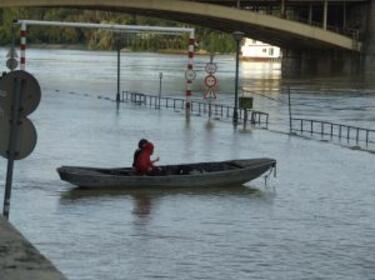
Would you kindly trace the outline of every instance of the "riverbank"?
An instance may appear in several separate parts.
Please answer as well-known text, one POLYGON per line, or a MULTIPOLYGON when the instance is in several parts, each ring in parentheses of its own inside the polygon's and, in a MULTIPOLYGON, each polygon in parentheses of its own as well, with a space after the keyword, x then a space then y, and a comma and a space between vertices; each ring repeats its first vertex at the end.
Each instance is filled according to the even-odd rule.
POLYGON ((68 280, 65 276, 55 268, 55 266, 36 249, 30 242, 26 240, 24 236, 1 216, 0 217, 0 275, 0 279, 13 280, 38 279, 39 280, 68 280))

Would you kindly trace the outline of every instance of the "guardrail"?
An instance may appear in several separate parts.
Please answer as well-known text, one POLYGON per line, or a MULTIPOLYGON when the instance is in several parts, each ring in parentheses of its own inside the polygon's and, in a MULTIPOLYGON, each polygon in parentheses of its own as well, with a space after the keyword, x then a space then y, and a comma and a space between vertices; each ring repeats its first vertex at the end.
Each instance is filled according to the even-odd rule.
MULTIPOLYGON (((160 109, 162 107, 181 110, 185 110, 185 99, 172 97, 161 97, 154 95, 150 95, 136 92, 122 91, 122 99, 125 103, 129 101, 136 104, 141 105, 152 107, 156 109, 160 109)), ((200 114, 198 115, 205 114, 218 118, 233 118, 234 107, 229 105, 221 104, 209 104, 205 102, 193 100, 191 102, 191 111, 200 114)), ((239 115, 239 120, 245 120, 250 124, 264 128, 268 128, 269 118, 269 114, 264 112, 254 110, 246 109, 238 109, 239 115), (247 118, 248 115, 251 118, 247 118)))
POLYGON ((298 128, 292 126, 292 132, 309 133, 312 135, 314 134, 318 134, 322 136, 330 136, 331 138, 336 137, 339 139, 346 139, 349 143, 351 140, 356 142, 356 144, 361 143, 365 143, 367 147, 370 144, 375 144, 375 130, 359 127, 347 125, 340 124, 324 121, 309 119, 296 118, 292 118, 293 124, 298 123, 298 128))

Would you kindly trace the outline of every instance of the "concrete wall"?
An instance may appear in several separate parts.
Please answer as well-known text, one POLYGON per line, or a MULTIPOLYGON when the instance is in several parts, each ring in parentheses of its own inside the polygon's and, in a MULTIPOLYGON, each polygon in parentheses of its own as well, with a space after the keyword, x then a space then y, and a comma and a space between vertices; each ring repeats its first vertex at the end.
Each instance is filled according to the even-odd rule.
POLYGON ((0 280, 24 280, 28 279, 33 280, 67 280, 65 276, 55 268, 53 264, 35 249, 32 244, 25 239, 19 232, 0 215, 0 280))

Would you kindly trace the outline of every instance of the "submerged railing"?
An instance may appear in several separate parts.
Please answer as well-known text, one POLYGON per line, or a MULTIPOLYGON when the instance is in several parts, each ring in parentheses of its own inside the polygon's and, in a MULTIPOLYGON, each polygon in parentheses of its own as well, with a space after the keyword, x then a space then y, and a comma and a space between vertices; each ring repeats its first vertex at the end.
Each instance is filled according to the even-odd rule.
MULTIPOLYGON (((163 107, 178 110, 185 110, 185 99, 172 97, 161 97, 154 95, 150 95, 142 93, 135 92, 123 91, 122 96, 123 101, 129 101, 136 104, 141 105, 152 107, 159 109, 163 107)), ((210 104, 206 102, 193 100, 191 102, 191 112, 198 113, 199 115, 206 114, 212 117, 217 118, 225 118, 229 119, 233 118, 233 113, 234 107, 229 105, 221 104, 210 104)), ((269 114, 264 112, 254 110, 246 109, 238 109, 239 113, 239 120, 243 121, 245 118, 247 123, 264 128, 268 128, 269 114)))
POLYGON ((309 119, 296 118, 292 118, 293 125, 291 131, 295 133, 300 133, 302 136, 304 133, 308 133, 311 135, 317 134, 323 136, 321 137, 328 136, 331 138, 335 137, 340 140, 342 139, 346 139, 348 143, 355 140, 356 144, 363 143, 367 146, 370 144, 375 144, 375 130, 359 127, 347 125, 340 124, 324 121, 309 119))

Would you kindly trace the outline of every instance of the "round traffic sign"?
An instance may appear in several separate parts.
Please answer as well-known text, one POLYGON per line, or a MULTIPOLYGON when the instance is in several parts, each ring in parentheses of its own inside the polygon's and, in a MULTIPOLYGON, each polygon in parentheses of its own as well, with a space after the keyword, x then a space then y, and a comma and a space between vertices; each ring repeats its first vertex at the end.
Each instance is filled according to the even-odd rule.
POLYGON ((16 86, 18 79, 19 85, 21 97, 20 108, 20 117, 26 116, 32 113, 36 109, 39 104, 41 97, 41 91, 40 86, 38 82, 32 75, 25 71, 21 70, 17 70, 7 74, 1 79, 0 84, 0 105, 3 109, 6 114, 10 115, 13 103, 13 96, 16 86))
POLYGON ((217 67, 216 63, 214 63, 210 62, 212 63, 207 63, 205 67, 205 71, 209 74, 213 74, 217 71, 217 67))
POLYGON ((208 75, 208 77, 207 75, 204 81, 206 86, 212 88, 210 87, 215 87, 217 82, 217 81, 216 77, 212 75, 208 75))
MULTIPOLYGON (((15 144, 15 160, 19 160, 24 158, 28 156, 32 152, 36 145, 37 139, 37 135, 36 130, 32 122, 28 118, 24 118, 19 121, 18 130, 18 138, 15 144)), ((9 145, 9 139, 11 128, 11 124, 8 117, 4 116, 0 120, 0 129, 1 133, 0 138, 0 155, 6 158, 10 155, 8 153, 9 145)))
POLYGON ((185 71, 185 76, 186 80, 192 81, 195 80, 196 76, 196 72, 194 70, 190 69, 189 69, 185 71))
POLYGON ((14 58, 12 57, 8 59, 6 63, 7 68, 11 70, 12 71, 17 68, 18 64, 18 61, 14 58))

